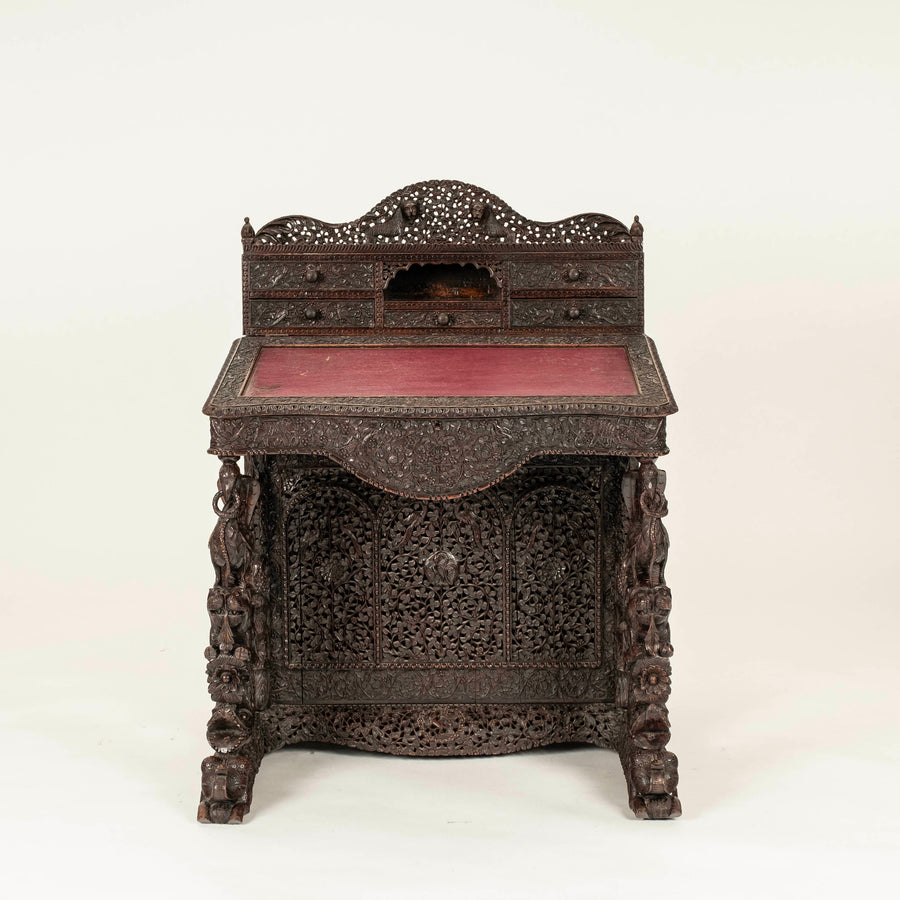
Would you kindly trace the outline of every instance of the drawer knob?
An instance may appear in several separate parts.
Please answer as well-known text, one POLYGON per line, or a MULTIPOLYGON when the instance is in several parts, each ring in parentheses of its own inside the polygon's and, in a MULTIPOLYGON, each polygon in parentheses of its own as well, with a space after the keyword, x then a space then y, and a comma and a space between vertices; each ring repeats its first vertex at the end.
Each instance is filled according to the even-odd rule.
POLYGON ((318 281, 320 277, 320 273, 316 266, 312 265, 308 265, 306 268, 304 277, 306 282, 310 283, 314 283, 318 281))
POLYGON ((309 306, 304 311, 304 315, 306 319, 310 321, 314 321, 318 319, 321 314, 319 309, 315 307, 309 306))
POLYGON ((577 319, 581 316, 581 312, 580 308, 576 307, 570 307, 566 312, 567 317, 571 320, 577 319))
POLYGON ((437 325, 442 326, 446 326, 450 324, 450 318, 449 314, 445 313, 438 313, 435 318, 437 325))
POLYGON ((566 275, 566 280, 573 282, 580 280, 582 274, 580 270, 576 267, 572 267, 567 270, 566 275))

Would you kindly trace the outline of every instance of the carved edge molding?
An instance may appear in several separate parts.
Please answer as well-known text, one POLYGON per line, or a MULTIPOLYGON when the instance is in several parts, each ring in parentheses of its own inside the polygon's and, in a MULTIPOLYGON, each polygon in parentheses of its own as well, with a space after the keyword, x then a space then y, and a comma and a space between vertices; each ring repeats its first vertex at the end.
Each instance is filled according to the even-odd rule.
POLYGON ((519 704, 418 704, 304 706, 274 705, 260 716, 266 753, 294 743, 315 741, 396 755, 427 757, 505 754, 559 743, 582 742, 605 748, 618 746, 623 725, 623 713, 619 710, 603 704, 560 706, 519 704))
POLYGON ((250 805, 254 780, 264 750, 256 717, 269 703, 267 588, 261 552, 261 523, 257 508, 261 489, 250 461, 245 461, 245 474, 241 474, 236 455, 222 455, 213 509, 218 519, 208 543, 216 579, 208 594, 207 607, 210 618, 210 643, 205 652, 209 692, 216 705, 207 726, 207 739, 215 754, 203 760, 198 822, 239 823, 250 805))
POLYGON ((669 541, 662 519, 668 512, 664 493, 665 475, 652 460, 632 461, 623 481, 623 490, 629 521, 625 552, 620 571, 620 593, 624 600, 619 619, 619 651, 617 655, 617 704, 626 711, 626 721, 619 750, 627 782, 631 809, 639 819, 668 819, 681 815, 681 804, 677 794, 677 757, 665 748, 671 735, 666 703, 670 691, 672 649, 668 619, 671 608, 671 593, 664 580, 669 541))
POLYGON ((437 180, 411 184, 391 194, 362 216, 350 222, 334 224, 306 216, 286 216, 271 221, 255 232, 247 218, 240 232, 245 250, 281 245, 338 244, 486 244, 573 245, 595 243, 641 250, 644 230, 636 218, 630 229, 618 220, 606 215, 587 213, 552 222, 539 222, 523 217, 497 196, 477 186, 457 181, 437 180))
POLYGON ((294 453, 325 456, 372 485, 397 494, 422 499, 446 499, 480 491, 503 479, 529 460, 542 455, 584 454, 656 457, 667 452, 665 441, 665 419, 574 415, 436 420, 362 417, 265 416, 234 419, 211 419, 211 452, 221 456, 267 453, 294 453))

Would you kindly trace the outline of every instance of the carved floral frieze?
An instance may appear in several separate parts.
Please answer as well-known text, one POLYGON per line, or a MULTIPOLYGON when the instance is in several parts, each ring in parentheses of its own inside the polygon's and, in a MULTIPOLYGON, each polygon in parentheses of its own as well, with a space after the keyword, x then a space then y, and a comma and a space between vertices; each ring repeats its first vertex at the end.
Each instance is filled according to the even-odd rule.
POLYGON ((665 452, 665 419, 573 415, 459 419, 406 419, 346 416, 259 416, 211 420, 211 451, 219 454, 300 453, 324 455, 375 486, 407 496, 422 498, 457 496, 481 490, 503 478, 530 459, 543 454, 574 454, 658 455, 665 452))

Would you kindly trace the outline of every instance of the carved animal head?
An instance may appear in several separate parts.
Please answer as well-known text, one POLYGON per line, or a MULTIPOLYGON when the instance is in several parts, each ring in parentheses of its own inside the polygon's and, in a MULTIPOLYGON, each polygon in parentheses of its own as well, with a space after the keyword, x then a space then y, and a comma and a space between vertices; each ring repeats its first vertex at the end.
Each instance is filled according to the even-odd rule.
POLYGON ((662 749, 668 741, 670 736, 670 725, 665 707, 657 704, 650 704, 639 711, 632 721, 630 729, 631 735, 636 746, 642 749, 653 750, 662 749))
POLYGON ((678 782, 677 759, 674 754, 667 750, 653 751, 644 750, 636 752, 632 761, 629 774, 633 786, 636 792, 643 795, 662 794, 671 794, 676 790, 678 782))
POLYGON ((229 704, 219 704, 215 708, 207 726, 207 739, 210 745, 217 751, 221 753, 228 753, 240 748, 248 742, 251 734, 252 712, 247 709, 242 709, 229 704))
POLYGON ((241 756, 222 757, 212 756, 204 760, 201 767, 202 773, 200 815, 201 820, 216 823, 224 823, 241 820, 245 807, 250 804, 250 781, 252 770, 252 765, 249 760, 241 756))
POLYGON ((230 653, 238 646, 246 647, 251 606, 249 593, 245 587, 240 585, 233 589, 214 588, 209 591, 207 603, 211 626, 210 633, 210 645, 221 652, 230 653))

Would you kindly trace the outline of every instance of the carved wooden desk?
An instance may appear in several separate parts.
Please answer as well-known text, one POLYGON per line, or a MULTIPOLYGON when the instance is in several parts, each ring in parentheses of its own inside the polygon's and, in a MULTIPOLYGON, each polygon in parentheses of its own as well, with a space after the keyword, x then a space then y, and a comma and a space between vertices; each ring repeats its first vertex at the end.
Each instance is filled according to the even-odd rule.
POLYGON ((302 216, 277 219, 255 232, 246 219, 242 230, 244 336, 235 342, 204 410, 211 418, 211 450, 222 462, 214 505, 218 521, 210 541, 216 581, 207 598, 211 627, 207 673, 214 709, 206 734, 215 753, 203 762, 200 821, 240 822, 248 806, 262 755, 293 742, 322 741, 389 753, 424 756, 497 754, 561 742, 587 742, 620 752, 632 809, 639 818, 669 818, 680 813, 666 707, 670 678, 664 479, 653 460, 665 452, 665 417, 676 409, 653 344, 643 333, 643 228, 591 213, 548 224, 529 221, 480 187, 454 182, 426 182, 395 192, 355 222, 333 225, 302 216))

